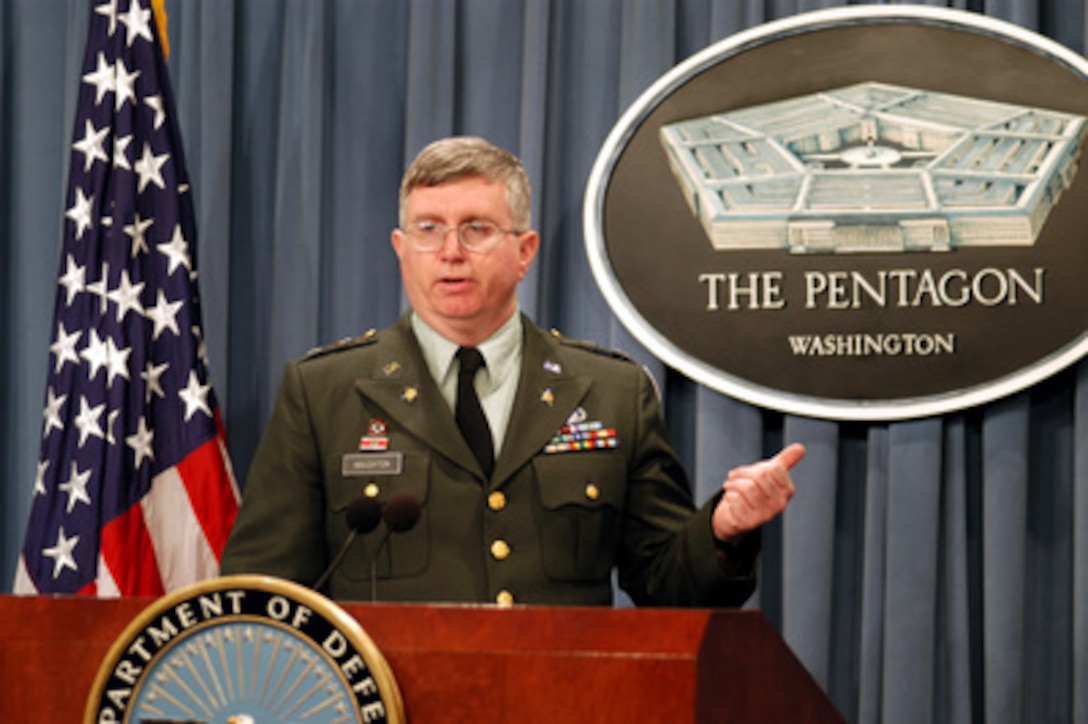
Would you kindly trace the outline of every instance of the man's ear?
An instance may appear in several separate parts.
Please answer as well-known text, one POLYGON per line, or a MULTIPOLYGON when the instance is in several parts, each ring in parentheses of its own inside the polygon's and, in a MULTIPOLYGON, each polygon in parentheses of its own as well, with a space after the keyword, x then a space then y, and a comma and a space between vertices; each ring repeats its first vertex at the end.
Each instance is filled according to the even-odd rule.
POLYGON ((526 274, 539 249, 539 234, 534 230, 528 230, 519 237, 520 274, 522 278, 526 274))
POLYGON ((391 233, 391 244, 398 258, 402 257, 402 253, 404 241, 404 233, 399 229, 394 229, 391 233))

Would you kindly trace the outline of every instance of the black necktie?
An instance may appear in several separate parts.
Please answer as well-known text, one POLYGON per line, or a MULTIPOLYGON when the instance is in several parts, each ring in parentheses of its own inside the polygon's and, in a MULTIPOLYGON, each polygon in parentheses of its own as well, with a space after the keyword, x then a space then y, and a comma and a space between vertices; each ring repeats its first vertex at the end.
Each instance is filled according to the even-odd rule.
POLYGON ((491 432, 474 385, 474 379, 477 371, 486 364, 478 349, 473 347, 461 347, 457 353, 460 365, 455 413, 455 419, 466 441, 484 470, 486 477, 490 478, 493 468, 494 456, 491 432))

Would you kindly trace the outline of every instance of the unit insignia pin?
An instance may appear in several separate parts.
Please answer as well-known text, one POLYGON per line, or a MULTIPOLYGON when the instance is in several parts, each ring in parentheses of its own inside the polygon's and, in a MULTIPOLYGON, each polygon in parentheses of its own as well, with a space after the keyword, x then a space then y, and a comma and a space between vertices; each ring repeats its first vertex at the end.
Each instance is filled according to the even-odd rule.
POLYGON ((364 452, 377 451, 384 451, 388 449, 389 441, 386 435, 387 431, 387 426, 383 419, 378 418, 374 418, 369 421, 367 434, 360 439, 359 450, 364 452))

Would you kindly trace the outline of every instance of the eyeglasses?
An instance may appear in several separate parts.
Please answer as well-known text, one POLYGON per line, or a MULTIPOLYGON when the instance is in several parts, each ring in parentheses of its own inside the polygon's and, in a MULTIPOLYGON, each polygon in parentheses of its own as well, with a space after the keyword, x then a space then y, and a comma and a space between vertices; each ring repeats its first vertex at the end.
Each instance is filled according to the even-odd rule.
POLYGON ((402 230, 410 239, 415 250, 425 252, 435 252, 442 248, 449 232, 456 230, 459 242, 466 250, 474 252, 485 252, 495 247, 504 235, 523 233, 515 229, 503 229, 494 223, 483 221, 468 221, 454 227, 431 221, 422 221, 409 225, 402 230))

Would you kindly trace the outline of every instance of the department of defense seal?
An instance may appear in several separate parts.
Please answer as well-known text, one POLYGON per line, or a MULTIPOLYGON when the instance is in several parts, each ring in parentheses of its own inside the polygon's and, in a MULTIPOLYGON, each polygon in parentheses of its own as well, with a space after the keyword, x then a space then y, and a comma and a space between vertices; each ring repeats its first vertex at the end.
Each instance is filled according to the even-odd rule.
POLYGON ((381 653, 357 622, 330 599, 300 585, 272 577, 245 575, 224 577, 192 585, 156 600, 128 625, 101 663, 85 709, 84 724, 112 722, 247 724, 251 722, 313 722, 317 724, 376 722, 403 723, 403 701, 392 673, 381 653))

